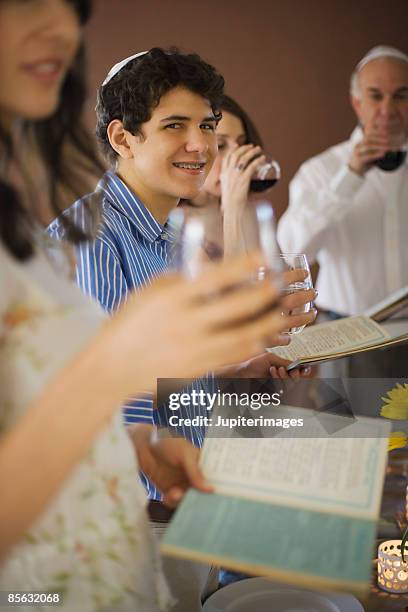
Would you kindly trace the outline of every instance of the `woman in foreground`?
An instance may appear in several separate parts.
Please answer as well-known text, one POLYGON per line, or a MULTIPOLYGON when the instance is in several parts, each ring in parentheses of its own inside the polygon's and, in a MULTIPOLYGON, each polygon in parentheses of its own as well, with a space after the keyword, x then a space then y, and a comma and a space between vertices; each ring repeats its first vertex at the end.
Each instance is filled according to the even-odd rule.
MULTIPOLYGON (((74 197, 83 194, 85 177, 97 170, 97 159, 78 120, 84 100, 82 26, 90 14, 89 0, 0 0, 0 483, 2 498, 0 509, 0 589, 60 593, 64 610, 104 610, 149 612, 167 609, 171 600, 160 572, 160 565, 149 534, 144 511, 145 500, 133 448, 121 423, 120 406, 126 397, 155 389, 157 378, 197 376, 210 369, 258 354, 269 338, 288 324, 272 307, 277 293, 269 283, 245 284, 260 264, 256 255, 216 268, 192 284, 177 277, 163 278, 128 304, 110 321, 70 283, 69 258, 61 247, 48 245, 41 227, 74 197), (216 292, 220 295, 215 301, 207 298, 216 292), (160 353, 150 350, 160 344, 160 353)), ((142 426, 136 436, 137 454, 140 464, 163 491, 168 504, 175 505, 189 485, 207 491, 211 490, 198 469, 198 451, 182 439, 161 439, 150 427, 142 426)), ((72 241, 85 237, 71 226, 72 241)))

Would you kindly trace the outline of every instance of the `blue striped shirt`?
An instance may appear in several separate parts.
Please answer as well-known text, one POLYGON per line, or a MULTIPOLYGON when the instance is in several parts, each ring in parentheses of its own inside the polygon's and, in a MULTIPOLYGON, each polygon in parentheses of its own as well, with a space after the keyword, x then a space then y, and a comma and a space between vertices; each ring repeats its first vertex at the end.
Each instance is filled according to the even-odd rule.
MULTIPOLYGON (((160 225, 150 212, 136 196, 113 171, 108 171, 98 185, 97 190, 101 196, 101 221, 94 241, 82 243, 76 247, 77 267, 77 282, 83 291, 97 300, 105 310, 111 313, 126 299, 128 293, 151 283, 153 279, 170 268, 172 257, 172 235, 167 225, 160 225)), ((128 401, 124 407, 124 418, 126 423, 145 422, 167 426, 168 410, 153 410, 153 402, 150 393, 142 398, 128 401)), ((64 212, 75 224, 88 232, 90 219, 87 207, 95 194, 89 194, 76 202, 64 212)), ((178 431, 197 446, 202 446, 205 432, 203 427, 184 426, 178 431)), ((47 231, 53 238, 64 239, 65 230, 60 217, 53 221, 47 231)), ((184 407, 178 411, 179 416, 191 418, 200 414, 206 415, 206 408, 184 407)), ((153 499, 161 499, 160 492, 142 475, 149 497, 153 499)), ((209 391, 208 382, 196 381, 193 388, 209 391)), ((152 350, 160 350, 160 347, 152 347, 152 350)))

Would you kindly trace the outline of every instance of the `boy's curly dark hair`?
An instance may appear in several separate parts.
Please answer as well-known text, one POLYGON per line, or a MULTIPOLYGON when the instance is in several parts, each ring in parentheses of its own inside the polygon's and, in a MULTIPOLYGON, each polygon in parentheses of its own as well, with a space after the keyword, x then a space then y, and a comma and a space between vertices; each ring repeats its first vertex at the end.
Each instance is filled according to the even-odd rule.
POLYGON ((141 125, 150 120, 152 112, 158 105, 162 96, 175 87, 181 86, 207 99, 217 120, 221 118, 221 106, 224 84, 224 79, 213 66, 205 62, 196 54, 181 54, 177 48, 166 49, 152 48, 149 52, 129 62, 107 83, 99 88, 97 95, 96 113, 97 117, 96 135, 104 155, 112 163, 116 163, 117 155, 110 145, 107 134, 107 128, 111 121, 117 119, 122 121, 124 128, 135 135, 141 134, 141 125))

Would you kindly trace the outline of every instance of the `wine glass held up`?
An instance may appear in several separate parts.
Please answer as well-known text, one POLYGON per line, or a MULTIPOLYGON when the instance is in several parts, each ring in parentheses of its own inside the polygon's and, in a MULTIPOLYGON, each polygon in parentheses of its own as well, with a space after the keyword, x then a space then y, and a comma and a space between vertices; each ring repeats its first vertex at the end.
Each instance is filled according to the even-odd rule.
POLYGON ((249 201, 258 195, 271 189, 280 178, 281 172, 278 162, 264 154, 261 147, 249 144, 231 148, 222 161, 220 177, 221 193, 221 205, 224 216, 228 219, 242 213, 247 206, 249 201))
POLYGON ((393 171, 399 168, 404 162, 406 158, 408 149, 407 145, 401 147, 399 150, 389 151, 386 152, 383 157, 375 160, 374 165, 384 171, 389 172, 393 171))
MULTIPOLYGON (((310 270, 307 258, 305 254, 293 253, 284 253, 280 255, 280 266, 286 273, 286 277, 289 282, 282 290, 283 297, 282 304, 285 307, 284 312, 289 315, 294 317, 314 311, 312 300, 296 304, 296 294, 302 294, 305 296, 310 294, 313 289, 313 296, 315 296, 310 270), (303 270, 305 279, 301 280, 290 279, 292 271, 303 270)), ((290 335, 299 333, 307 326, 304 324, 291 327, 286 333, 290 335)))
MULTIPOLYGON (((293 264, 292 269, 285 265, 285 260, 281 257, 276 235, 273 210, 270 203, 265 201, 246 208, 243 217, 237 216, 236 225, 230 227, 230 232, 222 233, 222 213, 214 209, 196 209, 185 211, 177 209, 171 213, 171 229, 175 243, 175 265, 187 278, 195 279, 216 260, 225 259, 257 251, 262 254, 262 261, 252 279, 248 279, 248 292, 255 283, 266 281, 274 285, 278 294, 277 302, 271 305, 271 309, 277 308, 284 316, 285 325, 281 327, 280 333, 270 337, 268 347, 287 345, 290 341, 290 333, 297 332, 314 321, 317 312, 310 307, 310 302, 316 297, 313 289, 306 290, 302 288, 312 286, 306 277, 309 273, 293 264), (217 224, 220 231, 216 232, 217 224)), ((208 298, 213 299, 218 297, 210 292, 208 298)))
POLYGON ((249 193, 264 193, 268 191, 277 183, 281 176, 281 170, 278 162, 268 155, 264 155, 266 161, 260 165, 259 165, 251 179, 249 189, 249 193))
POLYGON ((249 185, 249 193, 263 193, 270 190, 278 181, 281 177, 281 171, 279 163, 271 156, 263 151, 260 146, 244 145, 235 149, 231 154, 230 161, 235 165, 235 169, 248 176, 250 180, 249 185))
POLYGON ((224 249, 222 233, 222 216, 219 210, 212 208, 206 208, 186 209, 178 208, 171 211, 169 218, 169 227, 173 242, 172 253, 172 266, 183 274, 186 278, 195 279, 213 262, 222 260, 224 256, 224 249))
MULTIPOLYGON (((281 298, 280 302, 283 314, 288 315, 293 324, 285 333, 291 335, 302 332, 306 325, 314 321, 316 314, 312 301, 316 296, 312 281, 309 265, 305 254, 291 253, 281 253, 277 242, 272 206, 268 201, 257 203, 256 208, 258 247, 263 254, 267 263, 265 270, 260 270, 258 275, 262 278, 269 273, 275 277, 275 283, 279 286, 281 293, 281 298)), ((251 207, 248 207, 248 214, 251 214, 251 207)), ((247 222, 245 228, 252 226, 247 222)))
POLYGON ((231 154, 229 160, 227 159, 223 169, 226 170, 227 166, 232 164, 236 171, 241 174, 249 181, 248 190, 248 194, 253 194, 264 193, 270 190, 278 181, 281 177, 281 169, 279 163, 271 156, 263 151, 260 146, 244 145, 235 149, 231 154))
POLYGON ((261 281, 268 277, 281 293, 280 304, 282 311, 290 315, 289 321, 294 321, 289 333, 297 333, 314 320, 312 301, 315 297, 306 256, 301 254, 289 254, 281 255, 277 241, 273 209, 270 202, 264 201, 252 206, 247 206, 242 214, 230 218, 228 227, 222 227, 223 220, 220 211, 215 209, 199 209, 186 212, 176 209, 171 215, 171 221, 175 235, 175 255, 176 265, 188 278, 196 278, 212 261, 257 251, 263 254, 264 264, 260 265, 255 280, 261 281))

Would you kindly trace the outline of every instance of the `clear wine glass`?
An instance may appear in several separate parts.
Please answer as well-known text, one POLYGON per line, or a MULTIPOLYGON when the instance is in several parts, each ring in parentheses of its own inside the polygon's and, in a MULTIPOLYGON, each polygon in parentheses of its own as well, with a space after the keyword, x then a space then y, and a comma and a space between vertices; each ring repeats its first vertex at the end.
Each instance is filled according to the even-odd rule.
MULTIPOLYGON (((240 223, 239 228, 232 237, 235 247, 235 253, 239 249, 247 252, 254 249, 261 251, 266 264, 258 269, 258 280, 262 280, 270 276, 273 281, 283 296, 314 288, 307 257, 304 253, 281 253, 277 242, 273 208, 270 202, 265 200, 253 205, 247 206, 245 213, 240 223), (306 278, 302 281, 296 281, 286 286, 282 272, 299 269, 307 272, 306 278)), ((307 302, 293 309, 288 314, 292 315, 307 314, 313 307, 313 302, 307 302)), ((306 326, 302 325, 288 329, 285 333, 289 335, 300 333, 306 326)), ((224 239, 227 234, 224 230, 224 239)))
MULTIPOLYGON (((304 281, 291 283, 291 284, 283 288, 282 293, 286 295, 295 293, 301 291, 308 290, 313 288, 313 284, 306 254, 296 253, 284 253, 280 255, 281 268, 284 270, 288 270, 301 269, 307 272, 307 276, 304 281)), ((312 302, 308 302, 291 310, 289 314, 293 315, 300 314, 304 314, 309 312, 313 306, 312 302)), ((305 325, 291 328, 285 333, 291 335, 299 333, 304 329, 305 325)))
POLYGON ((192 209, 177 208, 170 213, 169 220, 169 228, 173 238, 172 261, 172 267, 180 271, 188 278, 196 279, 211 262, 223 259, 224 251, 222 228, 222 216, 220 210, 192 209))
POLYGON ((274 283, 279 283, 280 279, 278 262, 280 253, 276 238, 276 232, 272 205, 268 202, 260 202, 255 205, 248 205, 244 212, 231 221, 228 228, 223 227, 223 219, 220 209, 211 208, 207 209, 189 209, 185 211, 177 209, 170 214, 170 225, 175 236, 175 246, 174 259, 176 267, 184 273, 187 277, 194 278, 212 261, 252 252, 258 250, 264 255, 265 265, 259 267, 257 276, 258 280, 263 280, 267 275, 274 276, 274 283))
MULTIPOLYGON (((170 225, 175 236, 174 259, 175 265, 187 278, 195 279, 213 261, 222 259, 231 255, 239 255, 257 250, 263 254, 264 262, 258 269, 255 280, 270 278, 282 295, 286 295, 314 288, 306 255, 298 253, 281 253, 277 242, 273 208, 270 202, 263 201, 247 206, 243 215, 236 219, 227 230, 223 226, 222 214, 219 209, 186 210, 177 209, 170 215, 170 225), (284 284, 283 271, 301 269, 307 272, 306 280, 294 282, 289 285, 284 284)), ((289 314, 294 315, 308 313, 313 306, 310 301, 291 310, 289 314)), ((299 333, 304 329, 305 325, 291 328, 284 333, 291 335, 299 333)))
POLYGON ((281 170, 278 162, 270 156, 266 156, 266 159, 264 163, 258 167, 250 182, 249 192, 255 194, 264 193, 270 190, 278 181, 281 177, 281 170))

